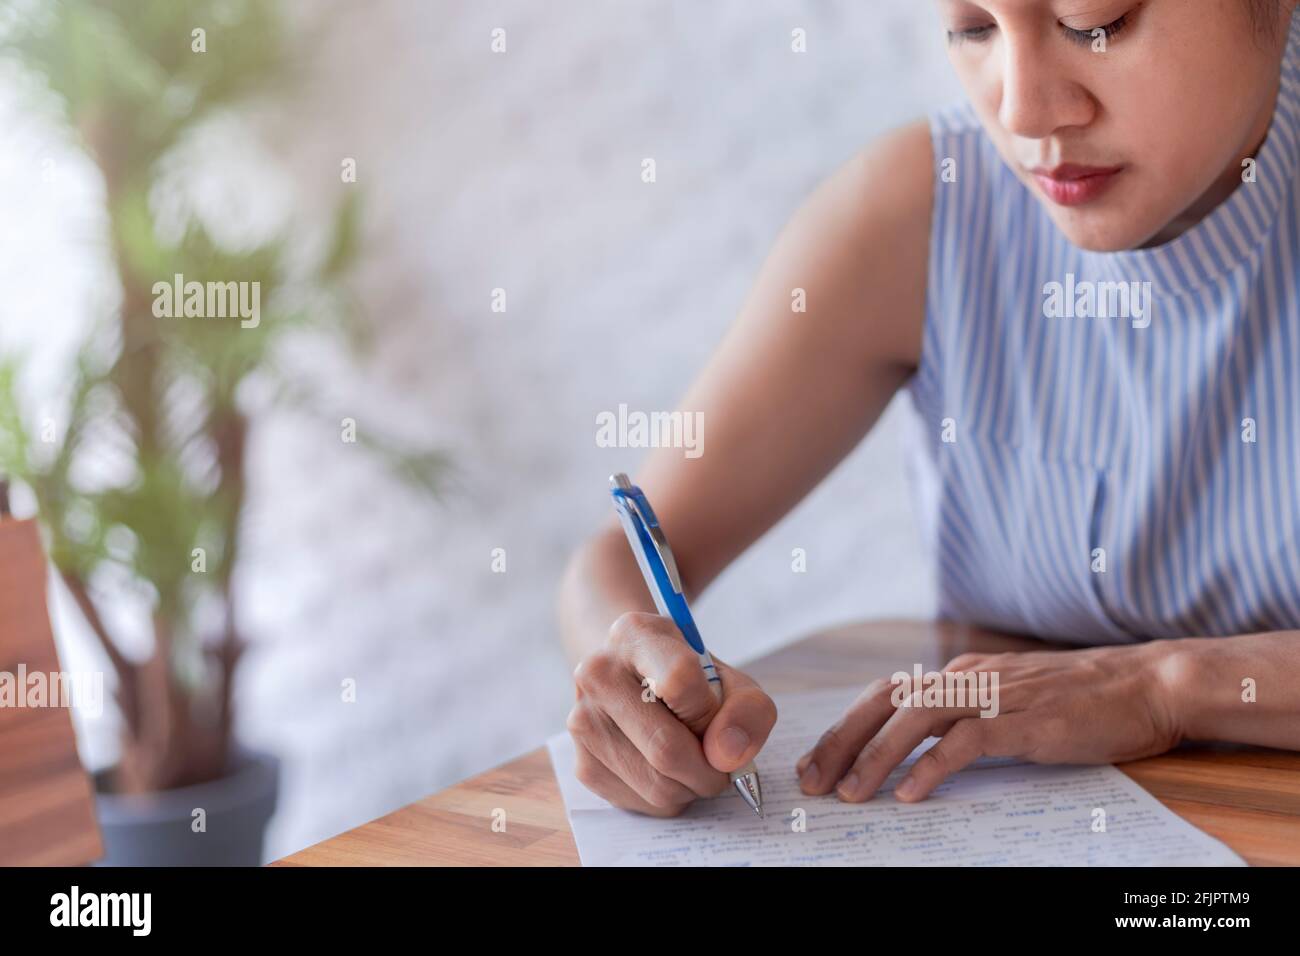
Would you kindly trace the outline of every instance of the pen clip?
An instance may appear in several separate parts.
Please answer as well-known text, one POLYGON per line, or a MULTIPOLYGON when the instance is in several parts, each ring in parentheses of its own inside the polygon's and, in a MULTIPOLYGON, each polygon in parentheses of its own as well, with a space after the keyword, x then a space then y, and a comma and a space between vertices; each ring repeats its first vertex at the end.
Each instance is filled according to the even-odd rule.
POLYGON ((612 493, 617 504, 621 504, 631 518, 639 523, 640 529, 644 530, 656 551, 675 593, 682 594, 683 589, 679 573, 671 549, 648 500, 640 488, 632 484, 625 473, 618 473, 610 477, 612 493))

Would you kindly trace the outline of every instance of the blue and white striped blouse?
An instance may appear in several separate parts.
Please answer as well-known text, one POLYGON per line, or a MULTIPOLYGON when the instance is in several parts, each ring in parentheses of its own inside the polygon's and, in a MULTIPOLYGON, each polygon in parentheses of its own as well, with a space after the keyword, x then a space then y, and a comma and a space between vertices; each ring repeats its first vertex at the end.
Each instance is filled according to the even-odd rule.
POLYGON ((1300 628, 1300 27, 1299 19, 1291 30, 1273 124, 1257 159, 1256 182, 1245 182, 1207 218, 1168 245, 1104 255, 1078 249, 1058 231, 1037 199, 1005 166, 968 104, 942 112, 930 122, 937 170, 923 352, 909 388, 922 428, 914 477, 922 494, 924 526, 937 566, 940 616, 1083 643, 1300 628), (1087 317, 1056 307, 1086 292, 1099 293, 1087 317), (1150 311, 1140 316, 1141 295, 1126 304, 1122 291, 1150 291, 1150 311), (955 159, 956 182, 942 182, 944 159, 955 159))

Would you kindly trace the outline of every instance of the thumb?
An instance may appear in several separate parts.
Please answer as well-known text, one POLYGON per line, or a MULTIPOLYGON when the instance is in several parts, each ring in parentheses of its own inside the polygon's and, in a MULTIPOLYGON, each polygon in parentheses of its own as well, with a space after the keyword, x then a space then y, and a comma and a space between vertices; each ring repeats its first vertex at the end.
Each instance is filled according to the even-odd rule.
POLYGON ((775 702, 746 674, 713 657, 721 683, 723 698, 721 706, 708 725, 702 741, 705 757, 715 769, 724 772, 736 770, 750 762, 765 743, 776 721, 777 713, 775 702))

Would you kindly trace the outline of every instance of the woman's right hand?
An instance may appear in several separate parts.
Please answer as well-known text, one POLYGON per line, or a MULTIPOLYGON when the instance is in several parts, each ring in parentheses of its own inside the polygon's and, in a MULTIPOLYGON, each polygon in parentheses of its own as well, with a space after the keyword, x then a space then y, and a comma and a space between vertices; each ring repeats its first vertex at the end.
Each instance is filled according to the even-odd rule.
POLYGON ((694 651, 687 645, 671 618, 629 611, 613 622, 606 645, 581 660, 575 671, 576 701, 566 725, 576 744, 576 776, 585 786, 617 807, 659 817, 677 816, 698 797, 717 796, 729 786, 728 772, 746 766, 764 744, 777 718, 775 703, 751 678, 714 657, 725 699, 717 701, 694 651))

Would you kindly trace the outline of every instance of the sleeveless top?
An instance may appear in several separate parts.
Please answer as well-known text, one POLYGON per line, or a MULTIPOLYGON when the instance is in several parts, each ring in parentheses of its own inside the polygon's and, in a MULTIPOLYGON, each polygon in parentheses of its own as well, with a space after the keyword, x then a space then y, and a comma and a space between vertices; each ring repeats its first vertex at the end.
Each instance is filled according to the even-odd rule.
POLYGON ((1153 638, 1236 634, 1300 627, 1300 199, 1300 17, 1291 26, 1273 121, 1250 181, 1185 234, 1159 247, 1115 253, 1081 251, 1059 232, 1040 203, 1005 165, 968 104, 943 110, 930 118, 936 175, 922 356, 907 386, 916 414, 910 465, 913 486, 920 495, 922 531, 936 566, 939 616, 1079 643, 1121 643, 1153 638))

